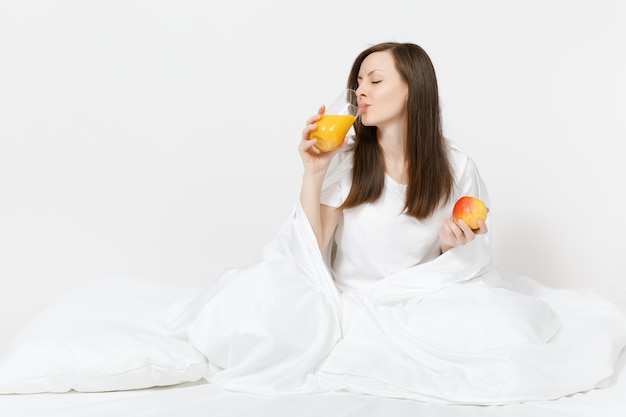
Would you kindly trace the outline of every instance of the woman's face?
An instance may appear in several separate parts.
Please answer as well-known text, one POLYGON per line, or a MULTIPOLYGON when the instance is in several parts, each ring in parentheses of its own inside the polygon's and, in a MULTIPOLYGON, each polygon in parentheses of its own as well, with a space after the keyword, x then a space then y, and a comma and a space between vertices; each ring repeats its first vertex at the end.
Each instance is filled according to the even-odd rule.
POLYGON ((408 93, 408 86, 396 69, 393 55, 388 51, 380 51, 368 55, 359 68, 357 93, 359 100, 359 108, 361 115, 361 121, 364 126, 371 126, 384 127, 394 123, 404 123, 408 93))

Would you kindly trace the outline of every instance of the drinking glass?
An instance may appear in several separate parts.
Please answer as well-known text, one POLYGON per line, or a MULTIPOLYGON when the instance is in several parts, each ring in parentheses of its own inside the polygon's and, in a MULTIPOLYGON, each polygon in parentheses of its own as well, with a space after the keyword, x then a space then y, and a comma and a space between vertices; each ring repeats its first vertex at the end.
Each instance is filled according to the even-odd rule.
POLYGON ((318 139, 315 145, 321 152, 326 152, 335 149, 340 146, 344 138, 356 120, 359 114, 358 112, 357 95, 355 91, 351 89, 345 89, 339 95, 326 109, 324 114, 321 119, 315 122, 317 129, 310 133, 310 139, 318 139))

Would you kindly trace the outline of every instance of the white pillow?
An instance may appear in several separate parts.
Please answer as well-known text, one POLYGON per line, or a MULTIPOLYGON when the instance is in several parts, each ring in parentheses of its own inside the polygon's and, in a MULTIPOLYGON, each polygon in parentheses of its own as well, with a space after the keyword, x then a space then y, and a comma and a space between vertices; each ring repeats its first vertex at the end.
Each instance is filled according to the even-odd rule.
POLYGON ((207 364, 205 357, 186 341, 169 336, 163 327, 166 311, 171 302, 196 295, 195 289, 155 280, 129 277, 108 277, 84 280, 74 284, 53 298, 50 303, 14 336, 0 361, 0 393, 26 393, 80 391, 91 392, 134 389, 169 385, 201 379, 206 374, 207 364))

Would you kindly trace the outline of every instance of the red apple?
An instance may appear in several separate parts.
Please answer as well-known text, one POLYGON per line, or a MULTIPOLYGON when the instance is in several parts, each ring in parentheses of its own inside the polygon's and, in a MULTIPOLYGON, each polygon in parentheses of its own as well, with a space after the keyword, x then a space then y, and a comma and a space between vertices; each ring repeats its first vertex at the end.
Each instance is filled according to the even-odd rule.
POLYGON ((458 226, 458 220, 462 220, 473 230, 479 229, 478 221, 481 220, 485 221, 489 210, 485 203, 481 200, 477 198, 469 196, 462 196, 455 204, 453 211, 453 220, 458 226))

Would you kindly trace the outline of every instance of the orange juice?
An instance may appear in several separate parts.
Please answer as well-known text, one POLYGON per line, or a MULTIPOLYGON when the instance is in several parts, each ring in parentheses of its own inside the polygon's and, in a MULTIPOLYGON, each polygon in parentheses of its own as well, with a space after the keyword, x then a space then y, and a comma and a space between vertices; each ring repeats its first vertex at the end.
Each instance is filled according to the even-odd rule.
POLYGON ((323 152, 329 151, 336 148, 340 145, 350 128, 356 120, 357 116, 347 115, 323 115, 321 119, 315 122, 317 129, 310 134, 311 139, 317 139, 315 146, 323 152))

